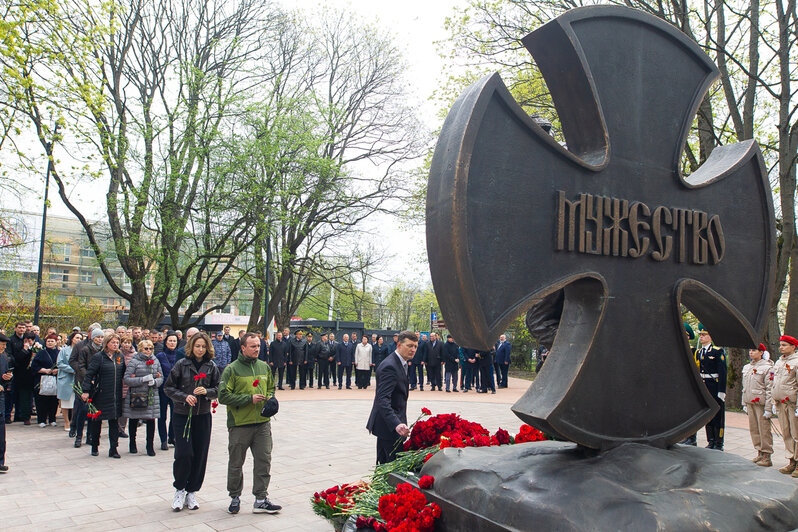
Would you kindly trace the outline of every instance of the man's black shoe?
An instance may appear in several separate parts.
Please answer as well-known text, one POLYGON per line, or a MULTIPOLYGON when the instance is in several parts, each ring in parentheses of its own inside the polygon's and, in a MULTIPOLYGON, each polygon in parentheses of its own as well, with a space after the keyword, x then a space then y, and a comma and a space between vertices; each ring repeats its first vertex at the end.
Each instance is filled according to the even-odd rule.
POLYGON ((118 450, 114 448, 109 450, 109 457, 118 459, 121 458, 121 457, 117 451, 118 450))
POLYGON ((352 389, 351 386, 346 386, 347 391, 348 390, 351 390, 352 389))
POLYGON ((0 465, 0 473, 4 473, 8 472, 9 468, 7 465, 0 465))
POLYGON ((492 394, 496 394, 496 390, 492 390, 491 392, 492 394))
POLYGON ((238 497, 233 497, 228 508, 228 513, 232 514, 236 514, 239 513, 240 509, 240 498, 238 497))
POLYGON ((330 386, 328 385, 327 384, 326 389, 330 389, 330 386))
POLYGON ((705 448, 710 449, 715 449, 715 445, 714 442, 709 442, 705 447, 705 448))
POLYGON ((281 386, 276 389, 280 390, 284 390, 285 389, 281 386))
POLYGON ((76 429, 71 428, 68 434, 68 437, 71 438, 75 438, 76 436, 76 429))
POLYGON ((271 503, 268 498, 260 502, 256 501, 253 507, 253 513, 264 513, 275 514, 279 512, 282 508, 282 506, 271 503))
POLYGON ((454 392, 458 392, 458 389, 456 388, 453 389, 454 392))
POLYGON ((161 450, 168 451, 169 448, 167 442, 162 442, 161 445, 161 450))
POLYGON ((119 431, 118 437, 121 438, 129 438, 128 434, 127 433, 123 431, 119 431))
POLYGON ((98 456, 99 452, 97 447, 92 447, 91 452, 91 456, 98 456))
POLYGON ((79 438, 74 441, 74 447, 76 448, 80 448, 82 444, 81 439, 79 438))
POLYGON ((338 388, 340 391, 342 388, 342 386, 339 385, 338 388))

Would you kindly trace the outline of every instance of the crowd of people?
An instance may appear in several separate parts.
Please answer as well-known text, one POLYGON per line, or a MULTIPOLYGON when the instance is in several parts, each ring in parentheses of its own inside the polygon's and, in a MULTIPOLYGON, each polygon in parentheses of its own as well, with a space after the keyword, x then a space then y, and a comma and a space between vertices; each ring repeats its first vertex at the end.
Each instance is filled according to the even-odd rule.
MULTIPOLYGON (((241 331, 233 338, 228 327, 210 334, 193 327, 184 332, 121 326, 104 329, 96 322, 84 330, 76 326, 67 334, 50 327, 44 332, 30 321, 20 321, 9 334, 0 331, 0 472, 9 471, 5 461, 5 424, 13 423, 57 428, 59 411, 64 429, 75 448, 90 446, 90 455, 98 457, 103 437, 107 438, 109 458, 120 459, 120 440, 128 439, 128 454, 139 454, 139 427, 143 427, 144 454, 151 456, 174 447, 174 510, 199 508, 196 497, 204 479, 211 432, 211 411, 217 402, 227 405, 229 440, 228 489, 231 498, 230 513, 238 513, 243 482, 242 467, 248 449, 255 459, 254 511, 275 513, 281 508, 268 500, 271 441, 270 416, 264 405, 274 400, 275 390, 335 387, 353 389, 369 389, 377 366, 397 349, 398 331, 388 343, 383 335, 362 335, 357 331, 342 334, 340 343, 333 332, 320 334, 317 341, 313 332, 282 330, 268 343, 261 333, 241 331)), ((415 333, 419 345, 408 365, 410 389, 467 392, 488 393, 507 386, 511 346, 503 334, 490 351, 460 348, 449 334, 444 341, 435 333, 415 333)))
POLYGON ((88 444, 91 456, 99 456, 103 425, 107 423, 108 457, 119 460, 119 439, 128 439, 129 454, 138 454, 137 428, 145 426, 145 455, 156 456, 155 436, 157 427, 161 451, 174 447, 173 475, 175 492, 172 507, 175 511, 199 509, 196 495, 204 480, 212 427, 212 410, 220 403, 227 405, 229 441, 228 488, 231 498, 230 513, 238 513, 243 479, 242 466, 248 449, 255 459, 254 513, 277 513, 282 508, 268 500, 271 456, 270 418, 277 411, 263 406, 276 404, 274 380, 269 365, 259 360, 261 339, 253 333, 243 333, 238 337, 234 356, 226 343, 218 359, 215 355, 216 342, 206 333, 195 328, 188 329, 184 338, 181 332, 147 330, 140 327, 105 329, 95 322, 84 332, 77 326, 66 336, 53 329, 46 330, 43 341, 39 327, 25 321, 16 323, 10 336, 0 331, 0 446, 0 473, 10 470, 5 463, 6 424, 17 422, 30 426, 35 404, 36 423, 43 428, 57 426, 56 417, 60 406, 64 428, 76 448, 88 444))

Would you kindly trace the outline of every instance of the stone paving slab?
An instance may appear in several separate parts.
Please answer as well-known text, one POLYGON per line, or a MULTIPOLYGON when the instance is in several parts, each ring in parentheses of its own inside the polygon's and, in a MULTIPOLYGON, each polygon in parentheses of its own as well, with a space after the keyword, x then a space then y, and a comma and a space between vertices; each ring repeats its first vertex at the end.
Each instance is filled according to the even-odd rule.
MULTIPOLYGON (((364 428, 375 393, 373 386, 366 390, 299 390, 279 392, 281 411, 273 422, 274 447, 270 497, 284 508, 280 515, 251 514, 251 457, 245 465, 245 483, 241 514, 234 516, 227 514, 226 472, 227 452, 226 416, 223 406, 215 414, 210 454, 205 482, 198 495, 199 511, 171 511, 173 451, 157 451, 157 457, 127 453, 127 440, 120 440, 121 460, 108 459, 105 436, 98 457, 90 457, 88 446, 74 449, 62 426, 42 428, 15 423, 7 426, 7 463, 12 471, 0 477, 0 529, 12 531, 65 530, 78 528, 83 531, 138 530, 208 531, 213 530, 332 531, 330 524, 313 513, 308 499, 313 493, 338 483, 355 481, 369 474, 375 459, 376 441, 364 428)), ((500 427, 515 432, 521 424, 509 408, 527 389, 530 382, 511 378, 509 388, 492 394, 429 392, 411 392, 407 416, 413 421, 425 405, 436 413, 455 412, 494 431, 500 427)), ((726 450, 745 457, 753 456, 745 415, 728 413, 726 450)), ((782 439, 775 435, 774 466, 785 465, 782 439)), ((143 429, 139 433, 139 450, 143 450, 143 429)), ((699 445, 705 444, 703 431, 699 431, 699 445)))

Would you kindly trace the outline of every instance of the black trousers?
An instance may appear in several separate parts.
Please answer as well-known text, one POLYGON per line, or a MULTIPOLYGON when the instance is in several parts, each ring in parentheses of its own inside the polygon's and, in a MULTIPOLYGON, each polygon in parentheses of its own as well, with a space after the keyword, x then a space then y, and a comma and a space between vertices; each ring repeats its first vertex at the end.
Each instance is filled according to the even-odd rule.
POLYGON ((385 464, 394 461, 398 452, 402 450, 401 442, 403 438, 397 434, 392 438, 377 438, 377 464, 385 464))
POLYGON ((211 414, 193 414, 190 429, 186 439, 183 435, 189 416, 174 413, 172 419, 175 432, 175 451, 173 467, 174 487, 179 490, 185 490, 189 493, 199 491, 204 480, 211 436, 212 423, 211 414))
MULTIPOLYGON (((155 429, 155 420, 152 419, 148 420, 141 420, 146 426, 146 444, 148 449, 153 448, 155 429)), ((138 427, 137 419, 130 419, 128 429, 131 446, 136 443, 137 425, 138 427)))
POLYGON ((300 389, 303 389, 307 386, 313 387, 313 378, 314 368, 315 364, 309 362, 305 364, 304 363, 299 367, 300 373, 300 389))
POLYGON ((495 387, 492 374, 492 365, 486 365, 479 368, 481 388, 482 391, 487 391, 489 385, 491 390, 495 392, 495 387))
POLYGON ((408 367, 409 383, 411 389, 415 388, 418 383, 421 390, 423 390, 424 384, 424 366, 420 364, 414 364, 408 367))
POLYGON ((497 384, 499 387, 506 388, 508 385, 508 374, 509 364, 499 364, 500 378, 497 378, 498 382, 497 384))
POLYGON ((14 419, 16 422, 29 420, 31 416, 33 396, 33 385, 26 383, 20 385, 15 376, 14 393, 15 412, 14 419))
POLYGON ((0 412, 0 465, 5 465, 6 439, 6 416, 5 412, 0 412))
POLYGON ((427 372, 430 383, 433 389, 436 387, 441 388, 442 386, 442 377, 441 364, 431 366, 427 365, 427 372))
MULTIPOLYGON (((108 423, 109 449, 116 449, 118 445, 119 426, 117 417, 112 419, 107 419, 108 423)), ((100 446, 100 434, 102 426, 102 420, 97 419, 95 420, 91 420, 89 424, 89 429, 91 433, 91 443, 93 449, 100 446)))
POLYGON ((160 415, 158 422, 158 429, 160 441, 163 443, 168 441, 173 443, 174 439, 174 432, 172 420, 173 416, 173 404, 171 399, 159 387, 160 415), (170 415, 167 421, 167 413, 170 415))
POLYGON ((329 388, 330 380, 330 374, 329 361, 326 359, 318 359, 318 387, 324 386, 329 388))
POLYGON ((351 387, 351 379, 352 365, 342 365, 337 365, 337 373, 338 385, 340 389, 343 384, 343 377, 344 371, 346 374, 346 387, 349 388, 351 387))
POLYGON ((287 374, 286 383, 291 389, 295 389, 296 385, 297 375, 297 365, 289 363, 287 366, 287 374))
POLYGON ((44 396, 37 393, 35 396, 37 423, 52 423, 56 421, 56 415, 59 403, 57 396, 44 396))
POLYGON ((284 378, 285 374, 285 364, 278 366, 272 366, 272 371, 277 388, 282 388, 284 378))
POLYGON ((370 377, 371 373, 370 369, 364 370, 356 369, 356 384, 358 388, 367 388, 370 383, 370 377))
POLYGON ((334 358, 333 361, 329 362, 331 378, 332 380, 332 384, 334 385, 338 382, 337 373, 337 367, 338 367, 336 362, 334 358))
POLYGON ((707 440, 709 445, 716 449, 722 449, 724 441, 725 417, 725 402, 714 396, 714 398, 719 406, 719 410, 706 426, 705 428, 707 440))
POLYGON ((85 403, 81 400, 79 395, 75 394, 72 417, 72 421, 76 434, 76 441, 82 440, 85 424, 87 419, 86 417, 87 411, 85 403))

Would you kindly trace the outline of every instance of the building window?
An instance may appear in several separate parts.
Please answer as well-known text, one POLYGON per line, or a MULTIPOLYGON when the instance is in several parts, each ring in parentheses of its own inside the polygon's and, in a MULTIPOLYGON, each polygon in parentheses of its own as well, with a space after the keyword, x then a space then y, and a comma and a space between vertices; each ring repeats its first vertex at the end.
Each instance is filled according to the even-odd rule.
POLYGON ((69 269, 51 269, 49 273, 49 277, 50 281, 57 283, 61 283, 61 288, 68 288, 69 276, 69 269))
POLYGON ((81 245, 80 254, 83 257, 95 258, 94 250, 87 244, 82 246, 81 245))
POLYGON ((93 276, 91 271, 85 270, 81 270, 80 273, 80 278, 81 282, 86 283, 91 283, 93 279, 93 276))
POLYGON ((56 261, 60 261, 68 263, 71 261, 71 243, 53 243, 51 247, 51 251, 53 255, 53 259, 56 261))

